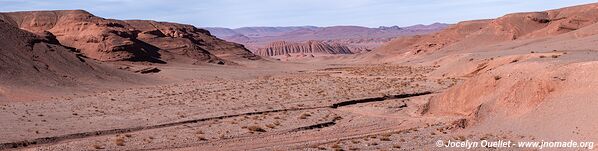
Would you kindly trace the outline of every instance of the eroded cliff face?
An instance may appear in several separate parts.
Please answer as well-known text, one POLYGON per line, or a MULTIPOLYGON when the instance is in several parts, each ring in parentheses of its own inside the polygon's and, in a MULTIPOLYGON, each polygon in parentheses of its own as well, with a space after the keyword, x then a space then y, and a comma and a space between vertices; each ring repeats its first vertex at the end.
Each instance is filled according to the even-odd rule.
POLYGON ((66 10, 64 11, 41 11, 23 12, 3 13, 0 17, 7 22, 22 29, 35 33, 50 33, 55 35, 60 44, 77 49, 87 57, 102 61, 139 61, 164 62, 178 60, 194 60, 194 62, 207 62, 222 61, 222 59, 257 59, 259 58, 246 49, 241 45, 218 39, 213 36, 206 30, 200 29, 190 25, 142 20, 124 20, 105 19, 81 10, 66 10))
POLYGON ((70 48, 60 45, 49 32, 42 36, 38 35, 22 30, 0 19, 0 88, 4 87, 5 89, 0 95, 17 95, 20 91, 23 95, 27 95, 32 92, 27 89, 23 90, 23 86, 28 87, 41 88, 46 87, 69 86, 93 80, 117 78, 118 73, 98 66, 95 62, 87 60, 81 54, 74 52, 70 48))
POLYGON ((258 50, 254 53, 263 56, 273 56, 286 55, 292 53, 301 53, 312 54, 316 53, 325 54, 352 54, 351 49, 346 46, 339 44, 330 44, 325 42, 317 41, 309 41, 301 43, 295 43, 283 41, 271 42, 267 47, 258 50))
POLYGON ((380 46, 396 37, 428 34, 436 32, 446 28, 449 24, 436 23, 428 25, 419 25, 404 27, 397 26, 372 28, 356 26, 340 26, 322 27, 308 26, 286 27, 245 27, 233 29, 223 28, 205 28, 215 35, 226 40, 243 44, 248 48, 254 52, 261 49, 267 49, 273 42, 282 41, 297 43, 303 43, 312 40, 320 41, 331 44, 339 44, 348 47, 352 53, 364 53, 374 49, 380 46))

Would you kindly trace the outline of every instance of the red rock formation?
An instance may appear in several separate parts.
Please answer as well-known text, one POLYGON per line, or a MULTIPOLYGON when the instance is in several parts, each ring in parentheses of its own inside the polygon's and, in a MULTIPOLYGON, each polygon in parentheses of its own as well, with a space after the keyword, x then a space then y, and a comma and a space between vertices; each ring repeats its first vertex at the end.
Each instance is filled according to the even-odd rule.
POLYGON ((464 38, 468 35, 476 32, 486 25, 490 20, 476 20, 474 21, 467 21, 461 22, 433 35, 420 35, 404 37, 401 37, 393 40, 376 49, 377 52, 390 53, 400 53, 408 51, 412 51, 415 53, 419 53, 423 51, 433 51, 438 50, 442 48, 447 45, 457 42, 464 38))
POLYGON ((38 88, 45 86, 64 86, 78 83, 78 81, 84 81, 88 79, 107 78, 105 70, 91 62, 86 61, 84 57, 57 43, 55 39, 50 34, 44 37, 19 29, 1 20, 0 21, 0 87, 4 86, 13 87, 15 91, 19 90, 13 86, 28 86, 38 88))
POLYGON ((258 50, 254 53, 263 56, 273 56, 286 55, 290 53, 311 53, 338 54, 352 54, 351 50, 347 47, 339 44, 331 44, 319 41, 309 41, 302 43, 292 43, 284 41, 276 41, 278 42, 273 42, 266 47, 258 50))
POLYGON ((384 46, 378 49, 378 51, 397 52, 410 52, 414 54, 435 52, 442 49, 444 51, 456 51, 469 50, 479 46, 494 44, 501 42, 523 39, 527 39, 558 35, 579 29, 598 22, 598 4, 583 5, 540 12, 519 13, 511 14, 495 19, 487 20, 467 21, 459 23, 433 35, 419 37, 399 38, 388 43, 384 46))
POLYGON ((437 23, 429 25, 418 25, 406 27, 396 27, 398 26, 387 27, 371 28, 355 26, 343 26, 321 27, 308 26, 288 27, 246 27, 234 29, 222 28, 206 28, 215 35, 226 40, 243 44, 255 52, 256 50, 268 47, 270 43, 278 41, 297 42, 305 42, 311 40, 323 41, 327 43, 337 43, 349 47, 353 53, 362 53, 378 47, 396 37, 431 33, 439 31, 447 27, 448 24, 437 23))
POLYGON ((102 61, 116 61, 123 60, 161 62, 174 60, 178 58, 190 58, 199 62, 222 60, 219 58, 230 59, 245 58, 254 59, 258 58, 241 45, 228 42, 218 39, 210 35, 208 31, 196 28, 190 25, 161 22, 138 20, 132 20, 124 21, 97 17, 85 11, 79 10, 69 10, 67 11, 43 11, 23 12, 5 13, 0 15, 2 19, 22 29, 35 33, 39 33, 48 32, 56 35, 56 39, 63 45, 75 48, 79 50, 88 57, 102 61))

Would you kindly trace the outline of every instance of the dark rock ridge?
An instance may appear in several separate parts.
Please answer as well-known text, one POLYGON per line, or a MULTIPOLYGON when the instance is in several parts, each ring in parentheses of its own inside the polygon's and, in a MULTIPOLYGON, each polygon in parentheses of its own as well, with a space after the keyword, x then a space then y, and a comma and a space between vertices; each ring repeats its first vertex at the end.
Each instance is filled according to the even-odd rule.
POLYGON ((279 41, 273 42, 266 47, 255 51, 256 54, 263 56, 275 56, 284 55, 292 53, 300 53, 311 54, 315 53, 326 54, 352 54, 352 51, 346 46, 339 44, 334 43, 332 44, 320 41, 315 41, 311 40, 313 41, 309 41, 301 43, 296 43, 283 41, 279 41))

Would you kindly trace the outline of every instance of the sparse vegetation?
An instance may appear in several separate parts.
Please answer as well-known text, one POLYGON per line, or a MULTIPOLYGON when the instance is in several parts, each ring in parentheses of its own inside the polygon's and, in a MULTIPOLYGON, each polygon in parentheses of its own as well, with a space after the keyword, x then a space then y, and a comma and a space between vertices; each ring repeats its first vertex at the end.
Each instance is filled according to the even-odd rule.
POLYGON ((125 139, 121 137, 117 137, 119 138, 116 138, 115 143, 116 145, 121 146, 125 146, 125 139))
POLYGON ((479 139, 482 140, 488 140, 494 136, 491 134, 485 134, 484 136, 479 139))
POLYGON ((383 141, 390 141, 392 140, 388 137, 381 137, 380 140, 383 141))
POLYGON ((334 143, 331 147, 331 148, 336 149, 341 148, 341 147, 337 142, 335 145, 334 143))
POLYGON ((249 126, 246 128, 250 131, 255 132, 266 132, 266 130, 261 127, 257 126, 249 126))
POLYGON ((308 113, 304 113, 300 115, 299 118, 300 119, 306 119, 312 115, 308 113))
POLYGON ((93 144, 92 147, 95 149, 103 149, 105 148, 101 145, 97 144, 93 144))
POLYGON ((465 136, 460 135, 453 138, 456 140, 461 141, 465 141, 466 140, 465 136))
POLYGON ((400 149, 401 147, 402 146, 398 144, 394 144, 393 147, 394 148, 400 149))
POLYGON ((3 36, 9 49, 3 50, 1 69, 8 71, 1 75, 0 98, 4 133, 1 148, 58 150, 62 149, 91 150, 97 149, 120 150, 176 149, 201 150, 285 149, 334 150, 414 150, 418 149, 441 150, 432 144, 439 140, 473 141, 480 139, 519 141, 557 139, 558 134, 582 138, 591 137, 592 120, 581 117, 567 119, 568 115, 584 115, 593 113, 585 92, 591 92, 588 81, 591 76, 598 52, 593 48, 592 39, 585 36, 598 35, 585 27, 598 21, 598 3, 580 7, 575 7, 544 12, 509 15, 493 20, 467 22, 452 26, 438 25, 438 33, 425 35, 428 29, 415 32, 404 30, 411 36, 392 41, 395 27, 364 30, 365 36, 353 35, 352 30, 361 28, 341 28, 319 36, 310 28, 299 27, 299 32, 281 35, 286 37, 306 33, 317 38, 303 37, 279 40, 277 35, 266 38, 253 37, 264 34, 236 35, 232 38, 249 38, 238 44, 214 37, 207 33, 218 34, 188 25, 178 25, 171 23, 104 19, 79 11, 20 13, 8 15, 7 33, 32 31, 43 32, 3 36), (381 49, 364 55, 336 57, 331 54, 319 54, 320 45, 310 45, 318 58, 304 62, 293 56, 306 57, 284 50, 285 54, 266 52, 274 58, 287 57, 278 63, 266 56, 255 56, 258 61, 248 61, 255 55, 250 52, 265 51, 261 45, 279 46, 294 43, 304 38, 314 44, 332 43, 348 52, 366 51, 370 48, 381 49), (535 130, 533 125, 559 125, 564 119, 574 122, 559 130, 552 127, 535 130), (165 71, 152 75, 134 74, 139 69, 158 69, 165 71), (369 31, 386 31, 383 37, 370 38, 369 31), (527 21, 530 19, 542 23, 554 22, 550 27, 527 21), (571 22, 571 27, 561 27, 555 24, 571 22), (544 100, 551 100, 551 105, 537 105, 544 100), (11 39, 25 37, 13 45, 11 39), (332 32, 347 32, 337 36, 332 32), (51 59, 62 59, 57 64, 51 59), (43 55, 61 55, 47 58, 43 55), (268 42, 255 41, 267 38, 268 42), (530 135, 526 139, 519 134, 530 135), (31 49, 20 49, 21 45, 31 49))
POLYGON ((493 77, 495 81, 496 80, 499 80, 503 77, 501 77, 497 75, 493 77))
POLYGON ((208 140, 208 139, 202 136, 198 136, 197 138, 201 141, 205 141, 208 140))

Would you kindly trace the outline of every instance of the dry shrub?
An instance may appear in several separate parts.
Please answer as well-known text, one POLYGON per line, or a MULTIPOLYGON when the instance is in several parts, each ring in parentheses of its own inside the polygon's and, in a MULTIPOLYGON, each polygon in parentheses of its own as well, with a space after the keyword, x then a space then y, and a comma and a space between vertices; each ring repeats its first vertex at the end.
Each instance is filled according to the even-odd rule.
POLYGON ((334 144, 330 147, 336 149, 336 148, 340 148, 342 147, 338 144, 334 144))
POLYGON ((94 144, 91 146, 95 149, 104 149, 104 147, 98 144, 94 144))
POLYGON ((118 137, 115 141, 115 144, 119 146, 125 146, 124 142, 125 144, 125 142, 124 138, 119 137, 119 139, 118 137))
POLYGON ((247 129, 253 132, 265 132, 267 131, 259 126, 248 126, 247 129))
POLYGON ((304 113, 298 118, 301 119, 308 119, 306 118, 312 115, 308 113, 304 113))
POLYGON ((388 137, 381 137, 380 140, 383 141, 390 141, 392 140, 388 137))
POLYGON ((394 148, 400 149, 401 147, 402 146, 398 144, 394 144, 393 147, 394 148))
POLYGON ((200 136, 199 136, 197 137, 200 141, 204 141, 209 140, 204 137, 200 136))
POLYGON ((497 75, 498 76, 494 76, 495 81, 496 80, 500 80, 501 78, 501 77, 497 75))

